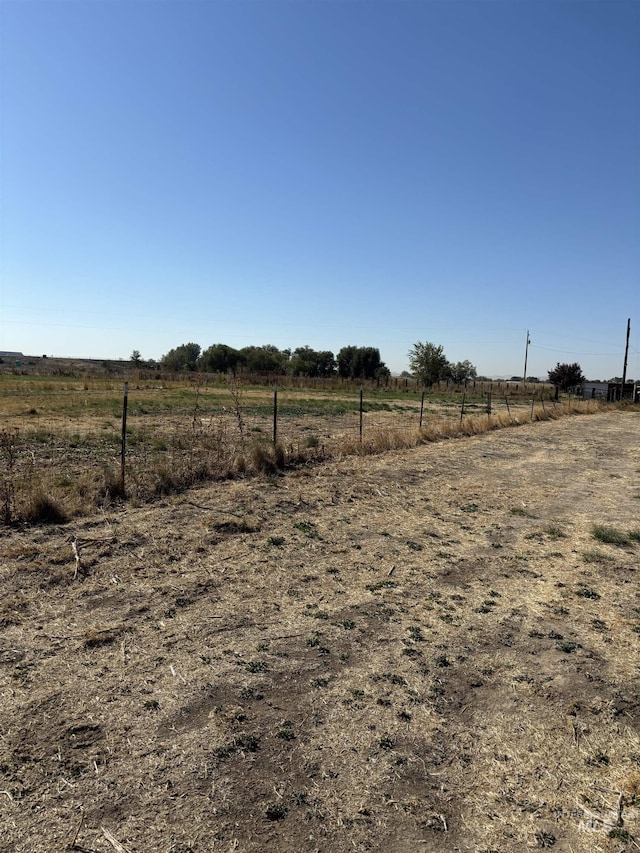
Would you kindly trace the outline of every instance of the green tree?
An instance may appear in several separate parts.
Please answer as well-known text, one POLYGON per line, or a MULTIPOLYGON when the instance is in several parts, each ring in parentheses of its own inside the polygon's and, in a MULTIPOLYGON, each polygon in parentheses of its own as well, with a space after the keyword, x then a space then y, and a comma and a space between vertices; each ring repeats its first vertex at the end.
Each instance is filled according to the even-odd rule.
POLYGON ((243 367, 247 372, 274 373, 281 372, 284 368, 285 359, 282 353, 274 346, 269 344, 262 346, 250 346, 242 348, 239 352, 243 360, 243 367))
POLYGON ((211 346, 203 352, 200 358, 200 363, 203 369, 211 372, 236 373, 243 360, 241 353, 237 350, 224 344, 219 343, 211 346))
POLYGON ((446 357, 442 346, 427 342, 423 343, 417 342, 408 353, 410 367, 413 374, 425 385, 430 385, 451 377, 451 366, 446 357))
POLYGON ((162 364, 165 369, 177 372, 184 371, 196 371, 201 350, 200 345, 190 342, 173 349, 163 356, 161 360, 162 364))
POLYGON ((471 379, 475 379, 477 376, 477 368, 468 360, 467 360, 451 365, 451 377, 455 383, 461 384, 471 379))
POLYGON ((338 373, 341 377, 352 379, 383 379, 390 375, 388 369, 382 360, 378 349, 373 347, 366 347, 349 346, 341 348, 337 356, 338 373))
POLYGON ((549 381, 555 385, 559 386, 562 390, 566 392, 579 386, 586 380, 578 363, 568 364, 564 363, 562 364, 558 362, 553 370, 548 372, 549 381))
POLYGON ((141 352, 136 349, 134 349, 131 354, 130 359, 134 366, 138 366, 142 363, 141 352))
POLYGON ((288 364, 288 370, 292 375, 325 378, 330 376, 335 372, 336 366, 336 361, 334 355, 331 351, 316 351, 308 346, 299 347, 294 351, 288 364))

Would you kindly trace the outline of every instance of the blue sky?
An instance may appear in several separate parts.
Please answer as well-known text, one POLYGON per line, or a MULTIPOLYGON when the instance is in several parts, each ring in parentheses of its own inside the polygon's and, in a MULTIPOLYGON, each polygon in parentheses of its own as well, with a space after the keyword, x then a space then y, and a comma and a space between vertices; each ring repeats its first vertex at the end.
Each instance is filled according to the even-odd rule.
POLYGON ((590 379, 621 375, 628 317, 632 326, 628 376, 640 378, 640 3, 622 0, 381 2, 322 2, 178 0, 0 0, 0 349, 64 356, 128 358, 134 348, 154 359, 181 343, 274 344, 280 348, 307 345, 336 352, 344 345, 377 346, 392 372, 407 368, 407 352, 417 340, 441 344, 452 362, 469 358, 483 375, 522 374, 527 328, 532 336, 527 373, 543 377, 558 362, 579 362, 590 379))

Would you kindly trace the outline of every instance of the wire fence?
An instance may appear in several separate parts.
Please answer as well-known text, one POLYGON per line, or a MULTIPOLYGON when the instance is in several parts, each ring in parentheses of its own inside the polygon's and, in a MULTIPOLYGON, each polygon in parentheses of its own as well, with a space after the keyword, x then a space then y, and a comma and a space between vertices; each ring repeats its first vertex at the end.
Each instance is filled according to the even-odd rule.
POLYGON ((122 496, 145 498, 181 489, 197 481, 239 474, 253 470, 274 471, 288 464, 303 464, 355 452, 416 444, 421 436, 451 435, 468 423, 500 419, 501 424, 532 420, 539 409, 555 407, 554 388, 535 385, 526 395, 507 385, 496 388, 496 383, 475 383, 464 387, 404 388, 300 386, 293 383, 272 386, 242 385, 238 380, 181 382, 145 381, 139 377, 131 382, 92 385, 89 381, 67 387, 41 387, 38 398, 0 395, 7 410, 0 436, 0 501, 5 519, 19 515, 20 495, 47 494, 67 505, 82 498, 90 502, 122 496))

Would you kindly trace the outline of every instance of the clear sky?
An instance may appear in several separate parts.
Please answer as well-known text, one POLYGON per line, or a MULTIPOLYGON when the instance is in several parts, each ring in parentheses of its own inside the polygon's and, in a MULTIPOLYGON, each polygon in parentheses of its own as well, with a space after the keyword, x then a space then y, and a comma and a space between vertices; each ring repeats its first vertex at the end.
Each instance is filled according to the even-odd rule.
POLYGON ((628 375, 640 379, 640 2, 621 0, 491 0, 420 2, 244 0, 0 0, 0 348, 38 354, 128 359, 133 349, 155 359, 182 343, 279 346, 337 350, 346 345, 376 346, 393 373, 407 368, 407 352, 417 340, 442 344, 450 361, 470 359, 484 376, 522 374, 527 328, 531 337, 527 374, 543 377, 558 362, 579 362, 589 379, 622 375, 627 318, 632 327, 628 375))

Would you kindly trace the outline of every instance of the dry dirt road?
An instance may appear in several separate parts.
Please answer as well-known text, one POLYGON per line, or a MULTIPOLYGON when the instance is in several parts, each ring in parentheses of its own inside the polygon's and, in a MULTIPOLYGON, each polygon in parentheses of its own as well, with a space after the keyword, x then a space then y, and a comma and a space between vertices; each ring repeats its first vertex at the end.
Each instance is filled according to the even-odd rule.
POLYGON ((117 508, 63 526, 1 531, 0 540, 0 848, 7 853, 47 853, 66 850, 147 853, 390 851, 463 851, 501 853, 549 848, 574 853, 640 850, 640 590, 640 413, 626 411, 537 423, 376 457, 352 458, 271 479, 249 479, 213 484, 153 505, 117 508))

